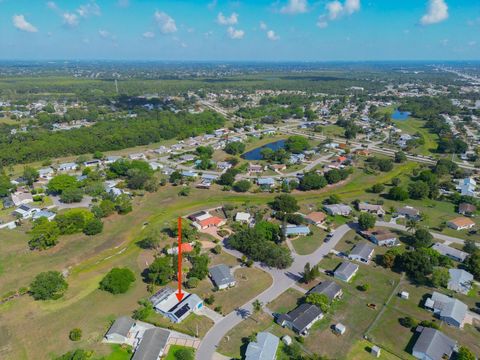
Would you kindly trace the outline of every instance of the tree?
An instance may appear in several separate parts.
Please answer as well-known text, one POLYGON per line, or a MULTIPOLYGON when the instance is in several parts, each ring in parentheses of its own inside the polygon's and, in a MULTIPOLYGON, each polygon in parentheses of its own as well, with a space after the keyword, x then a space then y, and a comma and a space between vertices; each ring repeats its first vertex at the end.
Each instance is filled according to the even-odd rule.
POLYGON ((194 360, 195 356, 194 354, 194 350, 190 348, 181 348, 176 350, 175 349, 174 356, 175 360, 194 360))
POLYGON ((478 248, 476 244, 475 240, 470 239, 466 239, 464 245, 463 250, 468 253, 471 254, 475 253, 474 252, 478 251, 478 248))
POLYGON ((26 166, 23 171, 23 177, 26 181, 26 183, 30 186, 32 186, 35 181, 39 178, 39 172, 35 169, 29 166, 26 166))
POLYGON ((182 176, 180 172, 176 170, 171 173, 169 177, 169 182, 172 184, 179 185, 177 184, 181 183, 183 177, 182 176))
POLYGON ((261 311, 263 306, 262 302, 260 300, 256 299, 252 304, 254 312, 257 313, 261 311))
POLYGON ((0 197, 5 197, 9 195, 11 190, 13 186, 9 178, 0 168, 0 197))
POLYGON ((276 196, 271 204, 271 207, 273 210, 285 213, 294 213, 300 209, 298 205, 297 201, 293 196, 286 194, 281 194, 283 195, 276 196))
POLYGON ((316 265, 312 267, 311 266, 309 262, 307 262, 304 268, 303 276, 302 281, 305 283, 309 283, 319 276, 320 272, 318 266, 319 265, 316 265))
POLYGON ((399 151, 395 153, 395 155, 394 159, 396 163, 402 163, 406 161, 407 159, 407 158, 406 154, 402 151, 399 151))
POLYGON ((476 360, 476 356, 475 355, 471 350, 464 346, 461 346, 458 351, 456 358, 456 360, 476 360))
POLYGON ((328 183, 324 176, 319 175, 315 172, 309 172, 305 174, 304 174, 303 178, 300 180, 299 189, 303 191, 317 190, 325 187, 328 183))
POLYGON ((330 300, 325 294, 311 293, 306 297, 306 302, 317 306, 325 313, 328 312, 330 305, 330 300))
POLYGON ((419 200, 426 198, 429 194, 430 192, 430 188, 426 182, 419 180, 421 181, 417 181, 410 183, 408 187, 408 191, 410 198, 414 199, 419 200))
POLYGON ((420 248, 415 251, 406 252, 401 255, 396 257, 396 263, 395 265, 399 268, 403 269, 412 280, 420 284, 424 284, 427 283, 428 277, 433 272, 433 268, 438 261, 430 251, 427 251, 431 249, 420 248))
POLYGON ((389 192, 389 198, 396 201, 404 201, 408 199, 409 195, 409 193, 404 189, 398 186, 395 186, 391 188, 389 192))
POLYGON ((474 276, 477 281, 480 281, 480 250, 476 250, 473 254, 469 255, 465 261, 465 265, 468 271, 474 276))
POLYGON ((77 341, 81 340, 82 336, 82 330, 79 328, 73 328, 69 333, 69 339, 72 341, 77 341))
POLYGON ((231 186, 234 184, 236 175, 238 174, 238 170, 236 169, 230 168, 232 169, 228 169, 225 173, 222 174, 217 182, 221 185, 227 186, 231 186))
POLYGON ((376 216, 372 214, 368 213, 361 213, 358 219, 358 224, 359 222, 360 229, 365 231, 371 229, 375 227, 376 220, 376 216))
POLYGON ((135 275, 130 269, 126 268, 112 268, 108 274, 101 280, 99 288, 102 290, 109 292, 113 294, 121 294, 127 292, 131 285, 135 280, 135 275))
POLYGON ((230 142, 225 146, 224 151, 227 153, 231 155, 237 155, 242 154, 245 150, 245 144, 241 142, 230 142))
POLYGON ((411 218, 406 221, 406 227, 408 231, 412 232, 416 232, 419 226, 419 224, 418 220, 411 218))
POLYGON ((56 176, 49 181, 47 188, 50 193, 57 194, 62 194, 62 193, 65 189, 69 189, 76 188, 79 186, 77 179, 73 176, 63 174, 56 176))
POLYGON ((81 349, 76 349, 76 350, 68 352, 64 354, 59 357, 55 358, 55 360, 87 360, 91 359, 93 355, 93 351, 88 351, 81 349))
POLYGON ((251 182, 248 180, 242 180, 235 182, 233 186, 233 189, 237 192, 245 193, 246 192, 251 188, 251 182))
POLYGON ((70 188, 67 188, 63 190, 60 196, 60 200, 64 203, 77 203, 82 201, 84 193, 81 189, 74 187, 70 188))
POLYGON ((33 281, 30 285, 30 292, 35 300, 55 300, 61 298, 68 287, 68 285, 63 276, 60 272, 56 271, 47 271, 39 274, 35 277, 33 281))
POLYGON ((92 236, 101 233, 103 230, 103 224, 101 220, 97 218, 93 218, 86 222, 86 224, 83 230, 84 234, 87 235, 92 236))
POLYGON ((200 280, 201 280, 205 279, 208 275, 209 271, 208 269, 209 259, 208 255, 201 255, 190 258, 190 261, 192 265, 192 266, 187 275, 187 278, 196 278, 200 280))
POLYGON ((291 136, 286 140, 285 145, 285 149, 290 152, 293 153, 298 154, 310 148, 310 145, 307 138, 304 137, 299 135, 293 135, 295 136, 291 136))
POLYGON ((154 311, 153 305, 149 299, 142 299, 138 301, 138 302, 140 306, 138 309, 134 310, 132 318, 137 320, 144 321, 151 315, 155 312, 154 311))
POLYGON ((153 284, 158 285, 164 285, 173 280, 175 274, 175 270, 172 261, 172 257, 157 257, 151 264, 148 268, 146 277, 147 281, 153 284))
POLYGON ((123 215, 128 213, 132 211, 132 205, 131 200, 129 196, 125 194, 121 194, 116 198, 115 203, 115 208, 119 214, 123 215))
POLYGON ((30 239, 28 243, 31 249, 35 249, 42 250, 49 248, 56 245, 60 234, 60 230, 56 222, 50 222, 46 217, 42 217, 35 221, 32 229, 30 232, 30 239))
POLYGON ((450 279, 450 274, 447 268, 438 267, 433 270, 431 278, 431 282, 432 286, 437 288, 442 287, 446 288, 450 279))
POLYGON ((86 224, 90 221, 94 219, 94 215, 90 211, 86 209, 72 209, 68 210, 61 214, 57 215, 54 221, 57 224, 61 234, 71 234, 78 233, 84 231, 86 224))
POLYGON ((414 240, 414 244, 413 245, 417 248, 427 248, 431 246, 433 242, 433 237, 430 232, 426 229, 422 228, 415 230, 414 240))
POLYGON ((387 268, 391 268, 394 266, 396 257, 399 255, 400 255, 400 250, 397 248, 393 248, 388 250, 387 251, 382 257, 382 265, 387 268))
POLYGON ((382 184, 376 184, 372 186, 371 191, 374 193, 378 194, 383 192, 385 188, 386 187, 382 184))

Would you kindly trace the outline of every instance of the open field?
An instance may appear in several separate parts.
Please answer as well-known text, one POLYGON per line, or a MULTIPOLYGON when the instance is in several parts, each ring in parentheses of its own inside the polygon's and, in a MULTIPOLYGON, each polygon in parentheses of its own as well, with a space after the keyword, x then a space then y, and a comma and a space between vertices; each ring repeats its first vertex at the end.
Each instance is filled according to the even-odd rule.
POLYGON ((321 246, 327 234, 327 232, 315 226, 310 225, 311 234, 306 236, 300 236, 290 241, 291 242, 296 252, 301 255, 306 255, 311 253, 321 246))
POLYGON ((395 125, 405 133, 412 135, 420 134, 424 138, 425 143, 417 148, 412 149, 411 152, 415 154, 426 155, 430 155, 435 152, 438 146, 438 135, 431 133, 428 129, 424 127, 425 123, 424 121, 411 117, 406 120, 402 121, 394 121, 395 125))

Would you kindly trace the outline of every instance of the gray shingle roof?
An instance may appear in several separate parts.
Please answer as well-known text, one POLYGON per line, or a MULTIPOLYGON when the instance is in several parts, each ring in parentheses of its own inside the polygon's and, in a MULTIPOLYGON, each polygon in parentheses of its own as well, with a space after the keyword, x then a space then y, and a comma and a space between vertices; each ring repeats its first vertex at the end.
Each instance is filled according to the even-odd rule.
POLYGON ((448 283, 448 289, 458 292, 466 294, 470 289, 472 285, 474 278, 472 274, 464 270, 460 269, 449 269, 450 279, 448 283))
POLYGON ((468 255, 468 253, 462 251, 449 246, 441 243, 435 243, 431 248, 439 252, 440 254, 458 259, 462 262, 465 260, 468 255))
POLYGON ((257 334, 257 338, 256 342, 249 343, 246 352, 245 356, 245 360, 273 360, 276 358, 276 354, 279 343, 279 338, 267 332, 261 332, 257 334))
POLYGON ((431 298, 434 302, 434 308, 440 311, 440 317, 445 318, 450 318, 455 320, 460 324, 462 323, 466 315, 468 308, 468 306, 459 300, 437 292, 434 292, 431 298))
POLYGON ((340 274, 344 275, 347 278, 349 278, 352 274, 356 272, 359 266, 350 262, 344 262, 336 269, 334 273, 337 275, 340 274))
POLYGON ((435 360, 443 360, 445 355, 450 358, 456 346, 456 342, 441 332, 435 329, 431 328, 425 328, 419 327, 417 331, 421 331, 421 333, 415 344, 413 348, 413 353, 419 353, 426 354, 430 359, 435 360))
POLYGON ((223 264, 221 264, 211 267, 209 271, 211 276, 212 280, 215 284, 217 286, 227 285, 235 281, 230 271, 229 267, 223 264))
POLYGON ((146 330, 141 341, 136 350, 131 360, 157 360, 160 354, 164 349, 167 344, 170 334, 171 333, 167 330, 159 328, 152 329, 146 330))
POLYGON ((355 246, 350 253, 350 255, 356 256, 360 257, 364 259, 368 259, 374 248, 367 243, 362 242, 356 245, 355 246))
POLYGON ((303 332, 308 325, 312 323, 316 318, 322 314, 321 309, 314 305, 306 303, 299 306, 293 310, 286 314, 282 314, 279 318, 280 322, 284 319, 285 320, 291 322, 295 330, 299 332, 303 332))
POLYGON ((112 325, 108 331, 106 335, 117 334, 118 334, 125 337, 129 334, 128 333, 132 327, 135 323, 133 319, 129 317, 125 316, 117 319, 115 321, 112 325))
POLYGON ((342 290, 341 286, 336 283, 336 282, 329 280, 325 281, 324 281, 316 286, 310 290, 310 293, 325 294, 330 300, 334 300, 337 294, 342 290))

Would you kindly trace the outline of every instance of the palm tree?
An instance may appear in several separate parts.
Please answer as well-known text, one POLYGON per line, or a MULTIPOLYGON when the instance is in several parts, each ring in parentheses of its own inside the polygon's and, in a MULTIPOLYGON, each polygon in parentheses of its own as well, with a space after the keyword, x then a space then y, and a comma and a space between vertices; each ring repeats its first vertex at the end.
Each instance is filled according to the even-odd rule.
POLYGON ((252 303, 252 304, 254 312, 255 313, 257 313, 261 311, 263 306, 262 302, 257 299, 252 303))
POLYGON ((418 220, 414 219, 408 219, 406 223, 406 227, 408 231, 412 232, 412 233, 416 231, 418 228, 419 227, 418 220))

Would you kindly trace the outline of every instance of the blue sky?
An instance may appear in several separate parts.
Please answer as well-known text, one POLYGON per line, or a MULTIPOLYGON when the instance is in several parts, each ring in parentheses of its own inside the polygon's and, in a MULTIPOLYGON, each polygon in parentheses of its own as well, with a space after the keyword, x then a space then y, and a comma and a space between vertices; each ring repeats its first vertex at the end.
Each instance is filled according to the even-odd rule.
POLYGON ((401 60, 480 60, 480 0, 229 0, 12 0, 0 0, 0 59, 106 59, 129 60, 258 60, 264 61, 401 60))

